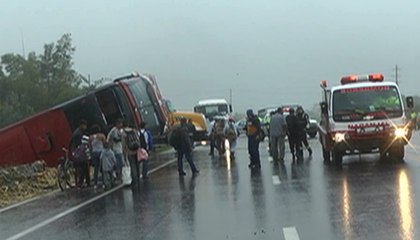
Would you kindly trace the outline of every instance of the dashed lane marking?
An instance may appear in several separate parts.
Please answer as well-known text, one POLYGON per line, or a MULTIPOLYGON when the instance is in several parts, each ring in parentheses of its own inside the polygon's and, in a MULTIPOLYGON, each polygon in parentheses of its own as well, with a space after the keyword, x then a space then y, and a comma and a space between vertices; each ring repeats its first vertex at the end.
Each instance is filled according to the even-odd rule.
POLYGON ((285 227, 287 228, 283 228, 283 233, 285 240, 300 240, 298 233, 295 227, 285 227))
MULTIPOLYGON (((124 187, 126 185, 119 185, 99 195, 86 201, 75 206, 63 212, 56 215, 37 224, 32 227, 25 230, 21 232, 6 239, 7 240, 16 240, 21 238, 57 220, 84 207, 85 206, 90 204, 124 187)), ((176 159, 173 159, 149 171, 149 173, 153 173, 167 166, 176 161, 176 159)))
POLYGON ((273 184, 276 185, 280 185, 281 183, 280 178, 279 180, 279 176, 275 175, 273 177, 272 175, 273 184))

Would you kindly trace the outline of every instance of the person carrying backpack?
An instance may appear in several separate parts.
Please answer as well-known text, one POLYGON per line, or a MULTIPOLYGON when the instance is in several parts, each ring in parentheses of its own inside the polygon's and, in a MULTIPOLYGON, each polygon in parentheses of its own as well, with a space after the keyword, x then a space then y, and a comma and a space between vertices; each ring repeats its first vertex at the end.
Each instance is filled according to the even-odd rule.
POLYGON ((130 165, 132 182, 131 185, 137 185, 139 181, 140 175, 139 167, 139 163, 137 159, 137 151, 139 150, 140 146, 139 132, 134 128, 129 127, 125 127, 124 130, 123 145, 124 153, 130 165))
POLYGON ((71 158, 74 164, 75 169, 76 173, 76 186, 80 188, 83 187, 84 181, 89 188, 90 184, 89 162, 91 156, 89 142, 89 136, 85 135, 83 135, 81 140, 81 144, 79 145, 72 151, 71 158))

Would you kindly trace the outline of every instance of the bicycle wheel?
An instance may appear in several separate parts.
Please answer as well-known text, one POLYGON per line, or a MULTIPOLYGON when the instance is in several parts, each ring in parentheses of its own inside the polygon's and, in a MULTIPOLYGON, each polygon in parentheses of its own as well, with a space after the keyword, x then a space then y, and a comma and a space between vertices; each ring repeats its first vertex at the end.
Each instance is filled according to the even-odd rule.
POLYGON ((75 172, 74 166, 73 166, 72 162, 68 161, 65 163, 67 163, 65 169, 65 182, 69 188, 71 188, 75 187, 76 183, 75 172))
POLYGON ((65 190, 67 182, 66 175, 65 170, 64 172, 63 164, 59 164, 57 168, 57 181, 60 188, 63 192, 65 190))

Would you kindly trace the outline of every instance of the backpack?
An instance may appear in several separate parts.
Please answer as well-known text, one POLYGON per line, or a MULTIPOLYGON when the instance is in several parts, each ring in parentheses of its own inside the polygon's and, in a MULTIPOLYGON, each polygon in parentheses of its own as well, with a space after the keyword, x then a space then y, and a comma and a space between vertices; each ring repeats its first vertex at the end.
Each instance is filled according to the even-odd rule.
POLYGON ((137 132, 133 130, 129 130, 131 131, 126 131, 126 144, 128 149, 132 151, 136 151, 138 150, 140 146, 140 141, 137 132))
POLYGON ((73 150, 71 154, 71 159, 75 162, 83 162, 87 161, 89 157, 88 158, 86 146, 85 144, 81 144, 73 150))
POLYGON ((178 140, 178 128, 173 129, 169 134, 168 137, 168 141, 169 145, 175 148, 176 148, 178 140))

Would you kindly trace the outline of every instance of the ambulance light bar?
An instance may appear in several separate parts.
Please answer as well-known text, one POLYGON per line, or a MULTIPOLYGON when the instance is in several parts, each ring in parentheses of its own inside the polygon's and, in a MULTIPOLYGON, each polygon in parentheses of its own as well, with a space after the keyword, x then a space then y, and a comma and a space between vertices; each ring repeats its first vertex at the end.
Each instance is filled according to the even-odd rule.
POLYGON ((375 82, 381 82, 384 80, 384 76, 381 74, 371 74, 369 75, 354 75, 346 76, 341 78, 341 84, 343 85, 352 83, 363 82, 368 82, 366 81, 375 82))

